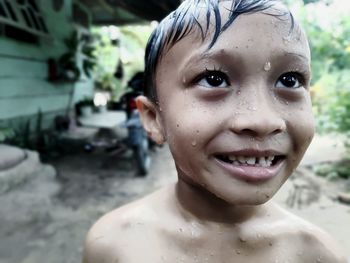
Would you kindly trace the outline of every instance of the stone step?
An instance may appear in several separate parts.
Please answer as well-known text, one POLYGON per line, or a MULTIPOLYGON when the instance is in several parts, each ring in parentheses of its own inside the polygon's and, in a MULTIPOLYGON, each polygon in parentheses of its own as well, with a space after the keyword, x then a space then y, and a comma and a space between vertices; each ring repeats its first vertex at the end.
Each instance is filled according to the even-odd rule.
MULTIPOLYGON (((15 188, 29 180, 33 179, 43 170, 43 165, 40 161, 38 153, 33 151, 26 150, 11 146, 2 144, 0 144, 0 195, 1 195, 15 188)), ((53 169, 49 173, 56 173, 53 169)))

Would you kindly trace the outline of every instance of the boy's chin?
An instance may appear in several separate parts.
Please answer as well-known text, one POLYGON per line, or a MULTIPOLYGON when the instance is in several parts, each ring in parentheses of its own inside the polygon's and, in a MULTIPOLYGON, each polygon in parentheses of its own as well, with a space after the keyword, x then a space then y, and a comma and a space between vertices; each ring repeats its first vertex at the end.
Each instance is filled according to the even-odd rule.
POLYGON ((262 205, 270 201, 277 191, 277 190, 273 192, 262 192, 249 194, 248 192, 237 195, 235 193, 231 195, 230 194, 224 195, 215 195, 219 198, 224 201, 228 204, 234 206, 255 206, 262 205))

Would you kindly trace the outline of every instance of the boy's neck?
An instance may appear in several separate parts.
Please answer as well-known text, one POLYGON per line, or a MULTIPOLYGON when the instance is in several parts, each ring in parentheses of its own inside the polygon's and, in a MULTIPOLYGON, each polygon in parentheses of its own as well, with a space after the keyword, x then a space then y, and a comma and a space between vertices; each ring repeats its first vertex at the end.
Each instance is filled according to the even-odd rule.
POLYGON ((233 205, 219 198, 200 186, 190 183, 180 177, 175 187, 175 196, 178 203, 179 209, 185 218, 190 219, 195 219, 203 222, 207 221, 208 222, 230 224, 237 224, 249 221, 250 218, 256 218, 266 213, 266 205, 259 205, 255 206, 251 205, 243 205, 241 206, 233 205))

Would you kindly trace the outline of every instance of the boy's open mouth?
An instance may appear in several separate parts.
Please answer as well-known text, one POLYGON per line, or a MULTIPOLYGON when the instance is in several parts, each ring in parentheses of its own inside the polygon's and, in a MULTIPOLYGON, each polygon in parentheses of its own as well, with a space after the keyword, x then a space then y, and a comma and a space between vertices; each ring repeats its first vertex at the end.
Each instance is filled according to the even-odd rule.
POLYGON ((266 167, 271 167, 282 161, 286 157, 282 155, 266 156, 261 156, 257 157, 251 156, 246 156, 226 155, 215 155, 215 159, 216 158, 221 161, 226 163, 235 165, 240 166, 245 166, 266 167))

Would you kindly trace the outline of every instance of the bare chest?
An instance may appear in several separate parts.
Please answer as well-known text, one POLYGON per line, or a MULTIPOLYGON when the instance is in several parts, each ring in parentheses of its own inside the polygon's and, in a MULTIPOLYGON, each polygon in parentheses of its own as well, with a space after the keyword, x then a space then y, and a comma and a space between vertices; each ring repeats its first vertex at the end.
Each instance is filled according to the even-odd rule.
POLYGON ((205 238, 196 236, 194 232, 193 236, 182 238, 169 238, 157 236, 145 236, 136 241, 128 247, 128 253, 125 253, 125 259, 119 263, 132 263, 147 262, 162 263, 166 262, 173 263, 177 262, 190 263, 205 263, 250 263, 265 262, 263 263, 287 262, 291 263, 296 262, 300 263, 304 262, 303 256, 306 251, 296 249, 296 246, 291 245, 283 240, 278 240, 268 237, 262 237, 255 240, 246 240, 237 238, 233 238, 225 235, 219 236, 208 236, 205 238))

